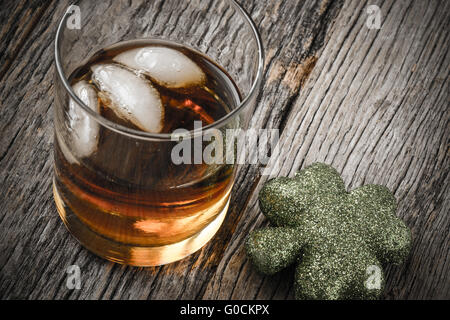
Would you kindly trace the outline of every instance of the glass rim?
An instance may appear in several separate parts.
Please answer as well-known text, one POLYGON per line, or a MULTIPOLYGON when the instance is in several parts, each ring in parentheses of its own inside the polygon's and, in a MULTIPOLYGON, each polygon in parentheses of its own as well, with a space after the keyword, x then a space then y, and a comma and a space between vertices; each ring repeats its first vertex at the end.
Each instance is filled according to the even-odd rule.
MULTIPOLYGON (((63 70, 61 57, 59 47, 66 19, 71 15, 71 6, 67 9, 59 24, 56 35, 54 51, 57 74, 65 89, 73 100, 91 117, 93 117, 98 123, 107 128, 118 133, 134 138, 142 140, 155 141, 172 141, 174 136, 172 133, 150 133, 129 128, 111 121, 105 118, 88 107, 74 92, 63 70)), ((250 26, 257 43, 258 49, 258 64, 256 77, 253 82, 249 92, 244 99, 240 102, 238 106, 229 113, 212 123, 199 129, 191 130, 184 134, 177 134, 176 137, 193 138, 203 135, 210 129, 214 129, 227 123, 241 112, 251 101, 257 92, 263 78, 264 60, 264 50, 259 32, 255 24, 250 16, 243 7, 234 0, 224 0, 231 4, 250 26)))

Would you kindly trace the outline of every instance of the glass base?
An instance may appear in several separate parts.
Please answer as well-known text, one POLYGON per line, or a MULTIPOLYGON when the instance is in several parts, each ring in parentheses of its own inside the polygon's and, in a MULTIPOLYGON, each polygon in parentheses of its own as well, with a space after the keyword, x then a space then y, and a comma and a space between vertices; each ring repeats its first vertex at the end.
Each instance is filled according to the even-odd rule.
POLYGON ((216 233, 222 224, 228 209, 229 203, 229 199, 220 214, 207 226, 201 231, 193 236, 174 244, 148 247, 142 246, 129 245, 111 240, 93 231, 79 220, 75 213, 65 204, 60 195, 54 181, 53 186, 53 193, 57 209, 60 216, 70 233, 85 247, 97 255, 113 262, 123 264, 143 267, 163 265, 180 260, 202 248, 216 233))

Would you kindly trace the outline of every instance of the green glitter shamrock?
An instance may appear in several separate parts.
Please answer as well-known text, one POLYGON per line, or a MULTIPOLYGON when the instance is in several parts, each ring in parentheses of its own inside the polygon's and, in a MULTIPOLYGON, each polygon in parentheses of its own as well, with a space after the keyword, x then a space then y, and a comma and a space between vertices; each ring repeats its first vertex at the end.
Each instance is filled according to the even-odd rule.
POLYGON ((381 266, 388 263, 401 263, 409 253, 411 238, 411 232, 402 221, 396 217, 396 200, 393 195, 387 188, 377 185, 366 185, 348 193, 338 172, 326 164, 316 163, 296 174, 294 178, 280 178, 269 181, 262 189, 259 196, 261 210, 274 226, 252 232, 248 238, 245 245, 248 256, 256 268, 262 273, 271 275, 297 261, 295 276, 295 294, 297 299, 373 299, 379 297, 384 287, 384 279, 381 266))

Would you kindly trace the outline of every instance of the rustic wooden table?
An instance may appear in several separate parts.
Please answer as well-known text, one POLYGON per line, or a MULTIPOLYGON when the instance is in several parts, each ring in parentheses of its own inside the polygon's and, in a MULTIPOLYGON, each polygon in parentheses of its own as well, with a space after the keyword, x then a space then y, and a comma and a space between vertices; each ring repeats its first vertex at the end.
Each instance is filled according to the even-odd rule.
MULTIPOLYGON (((278 128, 282 131, 280 143, 282 150, 279 160, 282 164, 275 175, 292 175, 296 170, 316 161, 332 164, 343 176, 349 189, 368 183, 384 184, 394 191, 399 203, 398 214, 413 231, 413 246, 409 259, 401 266, 387 268, 386 299, 450 298, 450 260, 449 251, 450 207, 449 154, 450 132, 449 84, 450 60, 450 1, 382 1, 270 0, 264 1, 246 0, 241 3, 250 12, 262 34, 267 55, 263 91, 252 123, 255 128, 278 128), (367 24, 369 5, 379 5, 382 14, 381 29, 370 29, 367 24)), ((255 166, 242 166, 232 197, 232 204, 226 221, 216 237, 199 252, 177 263, 156 268, 134 268, 110 263, 95 256, 83 248, 71 237, 58 216, 51 193, 52 173, 53 42, 57 23, 69 2, 56 0, 40 1, 12 0, 3 2, 0 11, 0 248, 0 298, 57 299, 292 299, 292 269, 272 277, 264 277, 255 272, 244 255, 242 244, 249 231, 266 223, 257 206, 257 193, 266 179, 255 166), (66 287, 67 267, 75 264, 81 267, 82 289, 70 290, 66 287)))

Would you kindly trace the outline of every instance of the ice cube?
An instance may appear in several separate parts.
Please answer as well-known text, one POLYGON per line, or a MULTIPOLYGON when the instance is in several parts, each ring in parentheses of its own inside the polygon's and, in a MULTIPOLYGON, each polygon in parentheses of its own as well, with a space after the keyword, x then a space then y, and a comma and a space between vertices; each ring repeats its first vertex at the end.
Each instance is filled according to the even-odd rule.
MULTIPOLYGON (((77 156, 82 158, 91 155, 97 148, 99 129, 99 124, 86 113, 72 98, 69 103, 69 108, 68 112, 70 129, 72 129, 72 136, 73 150, 77 156)), ((73 86, 73 90, 78 97, 91 109, 99 114, 99 104, 96 91, 93 86, 84 81, 80 81, 73 86)))
POLYGON ((145 47, 127 51, 116 56, 113 60, 130 68, 143 72, 149 76, 160 85, 170 88, 184 88, 202 84, 205 80, 205 74, 199 66, 186 56, 180 52, 173 49, 161 47, 145 47))
POLYGON ((114 64, 100 64, 90 67, 93 73, 92 78, 101 90, 111 101, 110 107, 118 116, 131 122, 142 130, 152 133, 159 133, 163 127, 164 110, 162 104, 158 91, 147 81, 139 77, 132 72, 114 64))

